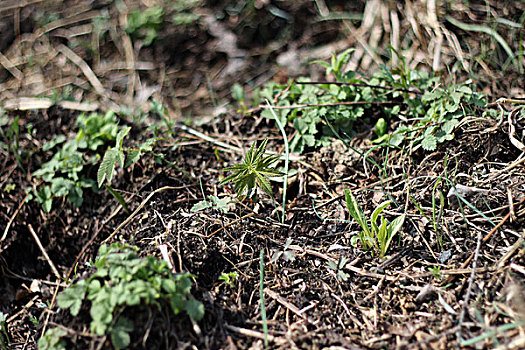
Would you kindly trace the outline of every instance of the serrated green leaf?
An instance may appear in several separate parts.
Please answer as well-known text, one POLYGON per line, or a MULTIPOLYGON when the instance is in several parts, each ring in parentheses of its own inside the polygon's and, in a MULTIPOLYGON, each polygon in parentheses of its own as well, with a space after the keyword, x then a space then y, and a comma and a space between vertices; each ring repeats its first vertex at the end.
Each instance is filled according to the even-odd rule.
POLYGON ((105 179, 110 183, 112 178, 114 169, 117 161, 118 151, 116 148, 109 148, 106 152, 101 163, 97 172, 97 179, 98 187, 101 187, 105 179))
POLYGON ((123 140, 131 130, 131 127, 127 126, 129 127, 125 127, 118 132, 116 139, 116 147, 120 149, 121 147, 122 149, 123 140))
POLYGON ((214 205, 209 201, 205 200, 203 200, 199 202, 192 206, 191 211, 193 213, 210 208, 214 205))
POLYGON ((132 150, 128 152, 128 155, 127 160, 124 167, 127 167, 133 164, 139 160, 141 155, 142 155, 142 151, 139 149, 137 150, 132 150))
POLYGON ((121 194, 116 191, 108 185, 105 185, 106 188, 120 204, 128 214, 130 211, 127 205, 127 204, 121 194))
POLYGON ((428 134, 430 135, 425 135, 421 143, 422 146, 424 150, 428 151, 432 151, 436 149, 437 147, 437 138, 433 135, 432 135, 428 134))
POLYGON ((78 283, 70 286, 57 296, 57 305, 62 308, 70 308, 70 313, 74 316, 78 315, 80 309, 84 298, 86 293, 86 288, 85 283, 86 282, 82 281, 78 283))
POLYGON ((197 321, 201 320, 204 315, 204 305, 192 297, 190 297, 186 302, 185 309, 187 313, 193 320, 197 321))

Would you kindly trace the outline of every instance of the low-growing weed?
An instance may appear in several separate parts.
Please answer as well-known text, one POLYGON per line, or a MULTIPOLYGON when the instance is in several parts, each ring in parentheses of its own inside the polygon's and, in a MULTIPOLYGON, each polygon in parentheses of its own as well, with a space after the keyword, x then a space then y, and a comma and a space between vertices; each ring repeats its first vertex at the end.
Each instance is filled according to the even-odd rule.
POLYGON ((55 327, 47 330, 43 336, 38 340, 38 349, 43 350, 67 350, 67 342, 64 338, 67 336, 67 332, 63 329, 58 327, 55 327))
POLYGON ((118 125, 118 118, 112 110, 104 114, 94 113, 87 115, 80 114, 76 123, 79 130, 75 138, 68 140, 66 135, 58 135, 43 145, 42 150, 54 152, 50 160, 42 164, 40 169, 36 170, 32 175, 41 182, 31 191, 29 199, 33 199, 42 205, 44 211, 50 212, 55 198, 66 198, 74 207, 81 207, 83 200, 84 189, 91 189, 97 191, 96 181, 89 176, 89 170, 99 162, 104 148, 111 142, 115 141, 116 145, 106 150, 97 174, 98 187, 102 186, 105 180, 109 183, 112 178, 114 169, 117 162, 123 167, 127 167, 139 160, 144 153, 151 152, 154 145, 158 139, 149 139, 135 148, 122 148, 123 138, 129 133, 131 127, 122 127, 118 125), (127 163, 125 161, 127 152, 127 163))
MULTIPOLYGON (((357 121, 372 124, 377 138, 374 142, 384 146, 397 147, 406 142, 414 150, 420 147, 426 150, 435 150, 438 144, 453 139, 455 130, 464 116, 471 115, 487 103, 484 95, 472 91, 468 82, 461 84, 443 84, 438 77, 429 72, 409 69, 401 56, 399 66, 390 70, 384 67, 369 78, 359 77, 356 71, 345 70, 345 65, 349 61, 352 50, 348 50, 338 55, 333 55, 331 62, 315 61, 326 69, 326 74, 335 78, 335 81, 323 81, 313 82, 306 78, 301 78, 283 85, 272 82, 266 84, 260 92, 260 97, 275 102, 274 108, 282 125, 292 125, 296 133, 290 144, 290 151, 301 153, 307 147, 325 146, 335 137, 351 138, 355 133, 355 125, 357 121)), ((246 104, 244 93, 237 86, 232 92, 241 105, 246 104)), ((261 115, 269 119, 274 118, 270 110, 266 109, 261 115)))
POLYGON ((429 267, 428 270, 436 281, 441 282, 444 278, 442 273, 441 272, 441 268, 440 266, 437 266, 433 267, 429 267))
POLYGON ((224 171, 230 171, 233 173, 221 181, 221 186, 230 182, 234 182, 234 189, 239 198, 244 198, 245 191, 249 197, 253 197, 256 193, 256 189, 258 188, 273 197, 270 181, 270 177, 275 177, 282 176, 282 173, 272 167, 279 159, 279 155, 269 155, 265 156, 265 151, 268 139, 264 139, 257 148, 257 142, 253 143, 240 164, 236 164, 230 167, 224 169, 224 171))
POLYGON ((172 0, 170 1, 162 2, 158 5, 152 6, 146 9, 136 9, 129 12, 127 16, 127 24, 124 30, 135 40, 140 40, 144 46, 150 46, 157 38, 162 29, 164 22, 164 18, 171 14, 171 22, 176 26, 187 26, 197 21, 201 16, 194 10, 199 6, 200 0, 172 0))
POLYGON ((171 9, 173 12, 172 19, 173 25, 189 25, 193 23, 199 19, 200 15, 193 10, 200 4, 200 0, 176 0, 171 2, 171 9))
POLYGON ((135 40, 141 40, 144 46, 148 46, 152 44, 155 39, 156 39, 161 28, 164 11, 163 7, 157 6, 153 6, 147 9, 137 9, 130 12, 127 17, 127 24, 125 31, 135 40))
MULTIPOLYGON (((114 244, 109 246, 104 245, 100 247, 94 266, 96 271, 85 280, 80 281, 65 289, 57 298, 58 307, 69 309, 71 315, 76 316, 84 309, 88 309, 91 317, 90 330, 97 335, 109 335, 113 346, 118 349, 127 347, 131 342, 130 334, 135 326, 132 318, 128 317, 126 311, 150 313, 153 306, 159 310, 170 308, 176 315, 184 312, 194 320, 200 320, 204 313, 203 305, 191 296, 192 275, 188 273, 178 274, 172 274, 167 263, 150 256, 145 258, 140 258, 137 254, 138 248, 126 245, 114 244)), ((54 328, 47 331, 45 335, 39 340, 39 349, 62 349, 65 344, 63 337, 66 335, 58 328, 54 328)))
POLYGON ((230 200, 230 198, 224 198, 222 199, 216 196, 212 195, 210 195, 208 200, 203 200, 197 203, 191 208, 191 212, 195 213, 196 212, 211 208, 226 213, 230 210, 228 205, 230 200))
POLYGON ((15 161, 19 167, 22 171, 24 168, 22 161, 25 155, 19 144, 20 132, 20 117, 17 116, 8 127, 9 121, 9 117, 3 113, 5 113, 3 109, 0 109, 0 137, 2 138, 0 141, 0 147, 4 149, 7 152, 13 154, 15 161), (3 127, 8 126, 4 131, 3 127))
POLYGON ((345 200, 351 216, 358 223, 362 230, 358 235, 352 237, 352 244, 356 245, 359 240, 365 249, 372 249, 372 255, 375 250, 380 258, 384 258, 394 236, 403 226, 405 218, 404 214, 394 219, 392 222, 388 223, 385 217, 379 214, 390 204, 390 201, 386 201, 378 205, 378 206, 373 212, 369 222, 360 206, 350 190, 345 190, 345 200), (380 216, 380 224, 378 227, 377 220, 380 216))
POLYGON ((229 287, 229 288, 233 288, 238 277, 238 273, 236 272, 223 273, 219 276, 219 282, 220 280, 222 285, 223 284, 229 287))
POLYGON ((10 349, 10 345, 9 338, 6 325, 7 316, 8 315, 0 311, 0 348, 1 350, 5 350, 10 349))
POLYGON ((341 256, 338 262, 337 263, 333 261, 330 260, 327 265, 328 270, 331 271, 339 282, 347 281, 350 275, 343 270, 346 264, 348 263, 348 259, 345 257, 341 256))

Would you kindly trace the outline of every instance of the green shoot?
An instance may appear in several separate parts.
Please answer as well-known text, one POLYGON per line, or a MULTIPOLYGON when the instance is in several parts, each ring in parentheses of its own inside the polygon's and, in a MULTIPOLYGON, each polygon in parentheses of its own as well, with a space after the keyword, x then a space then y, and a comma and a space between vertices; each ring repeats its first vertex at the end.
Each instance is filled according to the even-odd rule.
POLYGON ((239 198, 243 198, 245 191, 251 198, 255 193, 255 189, 258 188, 271 196, 273 195, 269 177, 283 176, 281 172, 270 167, 279 160, 279 155, 274 155, 264 156, 268 139, 265 139, 257 148, 257 142, 253 143, 243 160, 242 163, 234 165, 223 170, 230 171, 233 173, 221 181, 221 186, 232 181, 234 184, 234 189, 239 198))
POLYGON ((387 201, 380 204, 378 206, 372 213, 370 223, 368 221, 364 213, 350 190, 345 190, 345 198, 350 214, 362 229, 360 234, 352 239, 352 243, 356 244, 358 239, 366 250, 371 249, 373 255, 374 250, 378 252, 380 258, 384 257, 396 233, 401 230, 404 223, 405 218, 404 214, 394 219, 392 222, 388 223, 384 216, 380 216, 381 213, 392 201, 387 201), (380 218, 380 223, 378 226, 377 219, 380 218))

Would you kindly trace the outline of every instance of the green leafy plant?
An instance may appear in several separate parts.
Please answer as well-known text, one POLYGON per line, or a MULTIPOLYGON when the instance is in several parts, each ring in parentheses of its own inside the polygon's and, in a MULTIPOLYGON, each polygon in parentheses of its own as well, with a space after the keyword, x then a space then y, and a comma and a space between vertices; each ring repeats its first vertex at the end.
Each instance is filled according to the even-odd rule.
POLYGON ((67 336, 67 332, 63 329, 58 327, 56 327, 47 330, 43 336, 38 340, 38 350, 67 350, 67 342, 64 338, 67 336))
POLYGON ((123 141, 124 139, 130 131, 132 127, 125 127, 120 130, 116 137, 115 146, 111 147, 107 149, 97 172, 97 179, 98 187, 102 186, 106 180, 109 184, 113 177, 114 170, 118 162, 121 167, 128 167, 138 161, 144 153, 152 152, 153 147, 160 138, 151 138, 134 148, 123 148, 123 141), (127 154, 127 161, 126 158, 126 152, 127 154))
POLYGON ((236 272, 223 273, 219 276, 219 281, 222 281, 221 285, 222 283, 230 288, 233 288, 238 277, 238 273, 236 272))
POLYGON ((83 194, 85 189, 97 190, 94 179, 89 176, 91 168, 97 164, 101 157, 100 152, 110 142, 117 141, 115 147, 107 149, 98 174, 99 188, 106 178, 110 183, 117 160, 122 160, 121 165, 126 167, 137 161, 145 152, 151 152, 154 145, 158 139, 149 139, 136 148, 122 149, 123 138, 130 132, 130 127, 122 127, 118 125, 118 119, 114 111, 109 111, 104 114, 92 113, 88 115, 82 114, 77 117, 76 123, 78 130, 75 138, 68 140, 65 135, 58 135, 43 145, 42 150, 54 152, 50 160, 42 163, 41 167, 32 174, 41 183, 31 191, 30 198, 41 204, 45 212, 50 212, 55 198, 64 197, 75 207, 80 207, 83 202, 83 194), (125 150, 128 155, 128 160, 124 165, 125 155, 125 150))
POLYGON ((51 159, 41 165, 40 169, 36 170, 33 174, 36 178, 42 180, 42 184, 33 193, 35 200, 42 205, 44 211, 50 212, 54 198, 61 197, 66 197, 73 206, 80 207, 83 201, 83 188, 94 188, 94 181, 86 176, 85 166, 92 166, 98 162, 100 156, 95 152, 107 142, 115 139, 119 129, 118 120, 114 112, 110 111, 104 114, 93 113, 89 115, 82 114, 77 117, 76 124, 79 129, 75 139, 67 140, 66 135, 58 135, 42 146, 43 151, 49 151, 56 150, 51 159))
POLYGON ((327 265, 327 268, 334 274, 336 278, 339 282, 343 281, 347 281, 349 277, 349 274, 348 274, 343 270, 345 266, 348 262, 347 258, 341 256, 338 262, 337 263, 333 261, 330 260, 327 265))
POLYGON ((7 316, 8 315, 0 311, 0 348, 1 350, 5 350, 10 349, 9 338, 6 325, 7 316))
MULTIPOLYGON (((109 246, 104 245, 100 247, 96 261, 94 265, 96 271, 85 280, 80 281, 65 289, 57 298, 58 306, 69 310, 73 316, 77 316, 82 309, 88 309, 91 316, 90 331, 97 335, 109 335, 113 346, 119 349, 127 347, 130 343, 130 333, 134 328, 133 320, 126 316, 128 312, 146 312, 154 306, 159 310, 169 307, 176 315, 184 312, 194 320, 200 320, 204 313, 203 305, 191 296, 192 275, 187 273, 179 274, 172 274, 166 262, 152 257, 140 258, 137 254, 138 248, 127 245, 115 244, 109 246)), ((39 341, 42 345, 51 344, 51 340, 56 343, 57 333, 56 328, 47 331, 43 338, 39 341)), ((54 349, 48 345, 47 349, 54 349)))
POLYGON ((173 3, 171 8, 173 12, 172 19, 174 25, 188 25, 193 23, 199 19, 200 15, 193 10, 198 6, 201 0, 176 0, 171 2, 173 3))
POLYGON ((437 281, 439 282, 443 280, 443 275, 441 272, 441 268, 440 266, 437 266, 433 267, 429 267, 428 269, 429 271, 436 280, 437 281))
POLYGON ((125 30, 134 40, 141 40, 144 46, 150 46, 157 37, 162 25, 162 20, 164 13, 164 9, 159 6, 153 6, 146 9, 137 9, 130 12, 127 17, 127 25, 125 30))
POLYGON ((369 222, 360 206, 350 190, 344 190, 345 198, 350 214, 362 229, 360 233, 352 238, 352 244, 356 244, 359 239, 362 245, 366 250, 371 249, 377 252, 381 259, 385 256, 393 238, 398 231, 400 231, 404 223, 405 218, 404 214, 394 219, 392 222, 388 223, 385 217, 379 214, 392 202, 386 201, 378 205, 378 206, 373 212, 369 222), (377 224, 377 219, 380 218, 380 225, 377 224))
MULTIPOLYGON (((333 55, 331 62, 315 61, 324 67, 328 77, 334 77, 335 81, 323 81, 313 82, 306 77, 282 85, 271 82, 265 85, 261 91, 261 97, 275 102, 275 109, 282 124, 294 126, 295 135, 290 144, 290 151, 300 153, 307 147, 315 147, 328 145, 333 137, 348 139, 355 135, 356 122, 375 125, 374 130, 378 138, 374 141, 384 146, 397 147, 407 142, 414 150, 421 147, 426 150, 434 150, 439 144, 453 139, 455 130, 463 117, 482 110, 486 103, 485 95, 471 91, 470 82, 444 85, 437 76, 427 72, 408 68, 402 56, 399 57, 400 65, 390 70, 384 67, 369 78, 359 77, 355 71, 346 70, 345 65, 349 61, 352 50, 348 50, 338 55, 333 55)), ((273 119, 271 111, 267 109, 262 111, 261 115, 269 119, 273 119)), ((237 88, 236 97, 242 97, 237 88)))
POLYGON ((191 208, 191 212, 195 213, 196 212, 211 208, 217 210, 218 210, 226 214, 229 210, 228 204, 230 200, 230 198, 225 198, 221 199, 217 196, 211 195, 210 197, 209 195, 209 200, 203 200, 197 203, 191 208))
POLYGON ((270 177, 275 177, 282 176, 282 173, 272 167, 279 159, 279 155, 271 155, 265 156, 265 150, 268 139, 264 139, 257 148, 257 142, 254 142, 246 154, 242 162, 224 169, 224 171, 230 171, 233 173, 221 181, 221 186, 230 182, 234 182, 234 190, 241 199, 246 191, 251 198, 255 193, 255 189, 259 188, 266 193, 272 196, 272 190, 270 182, 270 177))
POLYGON ((82 145, 91 150, 96 151, 101 146, 108 142, 114 141, 120 129, 118 123, 118 118, 113 110, 109 110, 104 114, 96 113, 92 113, 88 115, 82 114, 77 118, 77 126, 80 128, 76 139, 85 143, 82 145))
POLYGON ((20 117, 15 117, 13 121, 9 124, 9 118, 5 113, 3 109, 0 109, 0 136, 3 138, 0 142, 0 147, 4 149, 5 151, 14 155, 15 161, 20 168, 24 169, 22 161, 25 155, 23 151, 20 146, 20 117), (3 126, 9 126, 4 130, 3 126))

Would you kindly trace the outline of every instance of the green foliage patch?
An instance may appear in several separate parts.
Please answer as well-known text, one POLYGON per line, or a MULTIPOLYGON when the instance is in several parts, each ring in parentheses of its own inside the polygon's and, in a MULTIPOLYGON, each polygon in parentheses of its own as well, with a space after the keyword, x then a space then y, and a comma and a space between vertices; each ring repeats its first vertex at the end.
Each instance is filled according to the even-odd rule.
POLYGON ((76 123, 78 131, 74 139, 68 139, 66 135, 58 135, 43 145, 42 150, 54 152, 50 160, 43 163, 39 169, 32 174, 41 183, 31 191, 29 199, 33 199, 42 205, 43 210, 50 213, 55 198, 66 198, 74 207, 80 207, 83 202, 83 194, 85 189, 97 190, 105 181, 110 182, 117 162, 122 167, 127 167, 138 161, 143 154, 151 151, 158 138, 149 139, 135 148, 123 148, 123 141, 132 128, 118 125, 119 120, 115 113, 110 110, 104 114, 94 113, 87 115, 82 114, 77 117, 76 123), (102 152, 105 152, 97 174, 97 183, 90 175, 90 170, 102 159, 102 152), (115 142, 115 146, 107 148, 110 142, 115 142))
MULTIPOLYGON (((485 96, 472 90, 467 82, 463 84, 442 84, 439 77, 425 71, 409 69, 401 56, 399 66, 391 70, 384 67, 369 79, 359 76, 357 72, 345 69, 345 65, 349 61, 352 50, 348 50, 338 55, 333 55, 331 62, 315 61, 326 69, 327 76, 334 77, 336 81, 314 82, 307 78, 302 78, 285 85, 270 82, 254 94, 257 100, 260 98, 275 101, 275 109, 282 124, 294 126, 295 135, 290 144, 291 151, 301 153, 307 147, 325 146, 335 137, 346 139, 351 138, 355 133, 355 125, 357 121, 372 124, 377 137, 374 142, 395 148, 406 142, 414 150, 420 147, 426 150, 435 150, 438 144, 453 139, 455 130, 464 116, 471 115, 481 110, 486 104, 485 96)), ((237 86, 233 91, 236 99, 244 104, 246 98, 237 86)), ((271 111, 263 110, 262 116, 273 120, 271 111)))
MULTIPOLYGON (((133 308, 133 312, 146 312, 153 307, 159 310, 169 308, 177 315, 184 311, 192 320, 200 320, 204 315, 204 306, 191 295, 192 275, 188 273, 178 274, 173 274, 165 261, 150 256, 142 258, 137 255, 138 248, 128 245, 114 244, 110 246, 104 245, 100 247, 94 266, 96 271, 86 279, 73 284, 57 296, 58 307, 68 309, 72 316, 78 316, 81 310, 88 309, 91 318, 90 329, 93 334, 101 336, 108 335, 114 347, 120 349, 127 347, 131 342, 130 333, 134 328, 133 320, 125 316, 127 311, 133 308)), ((39 340, 39 349, 61 349, 65 343, 62 338, 67 335, 54 328, 47 331, 45 335, 39 340)))

